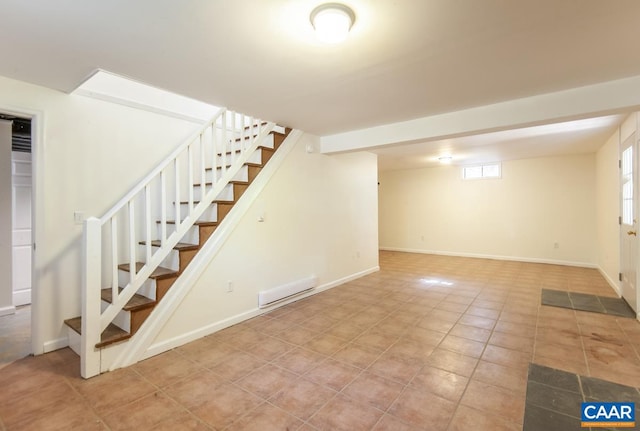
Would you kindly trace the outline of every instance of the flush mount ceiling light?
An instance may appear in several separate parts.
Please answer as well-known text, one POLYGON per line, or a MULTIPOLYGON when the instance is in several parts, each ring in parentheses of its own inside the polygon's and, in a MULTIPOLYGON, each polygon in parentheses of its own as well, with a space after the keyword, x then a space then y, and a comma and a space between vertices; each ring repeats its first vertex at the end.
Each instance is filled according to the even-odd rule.
POLYGON ((311 23, 315 30, 317 39, 326 43, 338 43, 344 41, 347 37, 350 30, 355 20, 355 15, 352 9, 342 4, 336 3, 327 3, 317 7, 311 12, 310 19, 311 23))
POLYGON ((452 161, 453 157, 449 155, 445 155, 438 158, 438 161, 443 164, 450 164, 452 161))

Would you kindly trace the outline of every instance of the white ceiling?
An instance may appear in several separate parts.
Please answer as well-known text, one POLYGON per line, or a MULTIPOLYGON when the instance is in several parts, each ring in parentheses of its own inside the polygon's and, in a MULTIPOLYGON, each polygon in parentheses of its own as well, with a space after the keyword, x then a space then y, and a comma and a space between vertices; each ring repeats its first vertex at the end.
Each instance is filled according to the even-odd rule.
MULTIPOLYGON (((314 40, 308 14, 322 0, 56 0, 0 0, 0 75, 68 92, 99 68, 218 106, 224 106, 322 136, 623 78, 640 74, 640 61, 636 51, 640 37, 640 0, 342 0, 353 8, 357 16, 350 38, 342 45, 322 45, 314 40)), ((477 145, 460 142, 461 149, 477 145)))

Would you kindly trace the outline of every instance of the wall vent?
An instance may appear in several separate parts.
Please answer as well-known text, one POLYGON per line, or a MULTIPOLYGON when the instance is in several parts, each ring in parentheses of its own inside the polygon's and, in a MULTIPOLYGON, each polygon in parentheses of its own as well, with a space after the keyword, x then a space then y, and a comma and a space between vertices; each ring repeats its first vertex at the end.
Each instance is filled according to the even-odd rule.
POLYGON ((312 276, 286 284, 272 289, 261 291, 259 293, 259 307, 264 308, 311 290, 317 286, 317 277, 313 274, 312 276))

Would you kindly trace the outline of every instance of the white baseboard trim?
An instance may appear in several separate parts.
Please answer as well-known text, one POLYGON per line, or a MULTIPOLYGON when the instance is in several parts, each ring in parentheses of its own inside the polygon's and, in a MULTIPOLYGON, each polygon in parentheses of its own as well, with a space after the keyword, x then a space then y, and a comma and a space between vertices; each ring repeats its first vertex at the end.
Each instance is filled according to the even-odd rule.
POLYGON ((618 281, 616 279, 612 278, 599 266, 597 268, 599 272, 608 283, 614 290, 620 298, 622 295, 622 291, 618 281))
POLYGON ((47 341, 43 344, 43 353, 46 353, 61 349, 67 347, 69 344, 68 336, 56 339, 47 341))
POLYGON ((330 289, 378 271, 380 270, 379 265, 371 268, 364 270, 319 286, 304 294, 293 297, 288 300, 263 309, 255 308, 228 318, 205 326, 150 346, 148 350, 144 353, 140 360, 146 359, 204 337, 241 322, 272 311, 283 306, 330 289))
POLYGON ((373 273, 380 271, 380 266, 375 266, 359 272, 350 275, 325 284, 319 286, 315 289, 316 293, 330 289, 346 283, 360 278, 373 273))
POLYGON ((6 306, 8 307, 4 307, 0 308, 0 316, 15 314, 16 310, 17 309, 13 306, 6 306))
POLYGON ((264 313, 266 311, 256 308, 246 312, 238 314, 229 318, 213 323, 197 329, 150 346, 148 350, 142 355, 141 360, 154 356, 196 340, 241 322, 252 318, 264 313))
POLYGON ((596 269, 599 267, 596 264, 584 262, 579 262, 539 258, 535 258, 512 256, 493 255, 485 254, 443 251, 427 250, 403 248, 391 247, 379 247, 379 250, 384 251, 391 251, 412 253, 425 254, 441 255, 459 257, 465 257, 487 259, 512 261, 532 263, 550 264, 557 265, 580 267, 596 269))

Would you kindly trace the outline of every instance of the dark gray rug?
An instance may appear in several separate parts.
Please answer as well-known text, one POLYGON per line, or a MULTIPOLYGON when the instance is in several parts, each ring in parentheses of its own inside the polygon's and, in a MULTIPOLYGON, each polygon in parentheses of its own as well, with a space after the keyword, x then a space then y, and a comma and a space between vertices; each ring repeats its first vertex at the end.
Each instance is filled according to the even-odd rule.
POLYGON ((640 419, 640 391, 636 388, 622 385, 595 378, 582 376, 531 363, 529 367, 523 431, 548 431, 609 430, 618 428, 595 428, 581 427, 581 402, 635 402, 636 412, 636 428, 619 428, 626 430, 639 430, 638 423, 640 419))
POLYGON ((588 294, 555 290, 547 289, 542 289, 542 294, 541 303, 544 305, 567 308, 576 310, 594 312, 618 316, 623 317, 636 318, 636 314, 623 298, 618 298, 606 297, 588 294))

